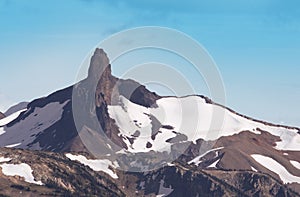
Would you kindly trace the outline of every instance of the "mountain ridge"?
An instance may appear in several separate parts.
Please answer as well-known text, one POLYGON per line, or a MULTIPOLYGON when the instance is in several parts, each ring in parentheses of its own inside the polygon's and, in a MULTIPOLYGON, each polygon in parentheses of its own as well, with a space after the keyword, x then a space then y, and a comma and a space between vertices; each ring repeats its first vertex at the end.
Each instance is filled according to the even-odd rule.
MULTIPOLYGON (((204 95, 193 95, 180 97, 172 96, 163 97, 151 92, 144 86, 133 80, 125 80, 114 77, 111 72, 111 66, 106 53, 101 49, 96 49, 92 58, 87 78, 73 85, 55 92, 45 97, 33 100, 26 107, 0 120, 0 147, 13 147, 30 151, 53 152, 57 154, 73 153, 74 160, 92 168, 91 162, 105 162, 109 169, 117 173, 119 178, 113 181, 121 191, 132 197, 139 189, 150 195, 179 195, 178 187, 171 191, 168 186, 162 187, 166 194, 160 194, 157 188, 163 179, 153 179, 156 188, 143 190, 139 185, 148 177, 144 172, 148 172, 153 176, 157 173, 166 176, 173 176, 177 177, 172 184, 177 185, 183 181, 191 183, 183 188, 195 187, 193 195, 200 191, 209 191, 197 187, 197 181, 210 182, 209 187, 215 187, 220 189, 215 195, 220 196, 225 195, 226 191, 232 194, 244 193, 246 195, 263 194, 271 196, 279 194, 286 196, 298 194, 288 194, 289 189, 300 193, 300 163, 299 128, 275 124, 259 120, 240 114, 225 106, 216 103, 204 95), (248 177, 257 176, 255 180, 268 179, 276 180, 276 189, 260 193, 254 185, 249 185, 248 181, 254 181, 248 177), (216 182, 205 178, 195 180, 191 174, 199 171, 205 177, 222 176, 216 182), (222 125, 214 124, 213 113, 224 115, 222 125), (233 176, 236 183, 225 183, 221 181, 226 175, 226 171, 229 177, 233 176), (186 179, 177 175, 179 169, 185 169, 186 179), (170 174, 161 169, 171 169, 174 164, 176 170, 170 174), (124 189, 122 179, 127 180, 129 189, 124 189), (252 191, 247 194, 247 189, 237 187, 240 183, 252 191), (239 177, 244 177, 247 181, 243 182, 239 177), (264 161, 272 161, 272 166, 264 161), (270 178, 263 178, 266 174, 270 178), (134 180, 129 179, 134 176, 134 180)), ((136 193, 137 196, 145 194, 136 193)))

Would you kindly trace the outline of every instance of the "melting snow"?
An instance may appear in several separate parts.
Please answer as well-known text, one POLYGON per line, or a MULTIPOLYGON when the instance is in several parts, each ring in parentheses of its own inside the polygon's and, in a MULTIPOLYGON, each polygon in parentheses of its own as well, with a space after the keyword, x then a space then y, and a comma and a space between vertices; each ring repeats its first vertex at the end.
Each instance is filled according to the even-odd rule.
POLYGON ((285 167, 272 158, 265 156, 257 154, 252 154, 251 156, 259 163, 266 168, 275 173, 279 175, 280 179, 282 180, 284 184, 291 183, 300 183, 300 177, 295 176, 289 173, 285 167))
POLYGON ((4 163, 6 164, 0 164, 0 166, 2 169, 3 174, 7 176, 17 176, 24 177, 24 178, 26 182, 35 184, 39 185, 43 185, 44 184, 40 181, 35 181, 32 173, 33 171, 29 165, 24 163, 18 164, 8 164, 4 163))
POLYGON ((113 162, 113 163, 109 160, 108 159, 104 159, 90 160, 85 157, 81 155, 77 155, 69 154, 70 153, 66 154, 66 157, 70 158, 69 159, 78 161, 83 164, 88 166, 95 171, 102 171, 106 173, 112 177, 112 178, 116 179, 118 178, 117 174, 110 169, 109 166, 115 167, 115 168, 119 167, 118 163, 117 162, 113 162))

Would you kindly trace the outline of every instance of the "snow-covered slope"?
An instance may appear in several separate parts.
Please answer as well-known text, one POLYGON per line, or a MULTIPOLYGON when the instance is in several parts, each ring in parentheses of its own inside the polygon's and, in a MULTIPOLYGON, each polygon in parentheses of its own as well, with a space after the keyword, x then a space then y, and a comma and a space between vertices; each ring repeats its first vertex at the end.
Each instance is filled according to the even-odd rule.
POLYGON ((216 140, 221 137, 234 135, 244 131, 249 131, 255 134, 260 134, 262 130, 266 131, 275 136, 280 137, 281 141, 278 141, 275 148, 279 150, 287 150, 300 151, 300 136, 297 129, 288 129, 284 127, 271 126, 263 123, 254 121, 238 115, 227 109, 218 105, 207 103, 204 98, 197 96, 190 96, 181 98, 171 97, 164 98, 157 100, 158 108, 148 108, 133 103, 124 97, 120 96, 119 104, 108 106, 109 115, 116 123, 120 131, 120 136, 124 138, 130 152, 147 152, 151 150, 160 151, 170 151, 172 140, 178 137, 177 141, 183 142, 190 141, 195 143, 198 139, 209 140, 216 140))
POLYGON ((251 155, 256 161, 266 168, 270 170, 279 175, 279 176, 284 183, 300 183, 300 177, 292 175, 285 167, 275 160, 269 157, 257 154, 252 154, 254 155, 251 155))
POLYGON ((27 148, 31 146, 35 146, 35 149, 39 149, 39 144, 31 144, 41 132, 48 128, 61 119, 63 111, 63 107, 70 101, 67 101, 63 103, 56 102, 50 103, 41 108, 37 107, 34 109, 28 108, 30 109, 24 109, 14 113, 4 119, 0 120, 0 142, 1 146, 6 147, 10 147, 27 148), (23 119, 17 120, 12 126, 5 126, 18 118, 21 112, 25 112, 22 115, 23 119))

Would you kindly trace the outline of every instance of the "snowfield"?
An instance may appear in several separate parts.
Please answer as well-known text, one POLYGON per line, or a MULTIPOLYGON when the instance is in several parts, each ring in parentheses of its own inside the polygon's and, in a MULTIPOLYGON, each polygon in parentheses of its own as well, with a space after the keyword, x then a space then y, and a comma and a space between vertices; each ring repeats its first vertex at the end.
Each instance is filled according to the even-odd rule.
POLYGON ((0 166, 2 169, 3 174, 7 176, 19 176, 24 178, 26 182, 35 184, 39 185, 43 185, 44 184, 40 181, 35 181, 32 173, 33 171, 29 165, 24 163, 18 164, 9 164, 3 163, 5 164, 0 164, 0 166))
POLYGON ((128 151, 133 152, 147 152, 152 150, 157 151, 170 151, 171 143, 165 141, 171 138, 173 138, 177 135, 172 131, 185 135, 187 139, 182 141, 189 141, 195 143, 197 139, 212 140, 216 140, 223 136, 230 136, 245 131, 250 131, 257 135, 261 134, 260 129, 266 131, 275 136, 280 137, 281 141, 278 141, 275 148, 279 150, 293 150, 300 151, 300 136, 297 129, 288 129, 283 127, 269 126, 259 122, 254 121, 238 115, 220 106, 207 103, 205 99, 198 96, 191 96, 179 98, 175 97, 168 97, 157 100, 158 108, 149 108, 133 103, 124 97, 120 96, 118 105, 112 105, 108 106, 108 111, 111 118, 115 120, 120 131, 120 135, 124 140, 128 147, 128 151), (155 139, 151 138, 153 127, 158 127, 159 131, 155 139), (171 129, 165 129, 162 125, 170 126, 171 129), (128 138, 134 139, 132 144, 128 138), (152 146, 145 147, 148 142, 152 146), (158 121, 161 125, 157 124, 158 121))
POLYGON ((112 177, 112 178, 117 179, 118 177, 116 173, 114 172, 109 168, 110 166, 115 168, 119 167, 118 163, 116 162, 112 162, 106 159, 104 159, 90 160, 85 157, 81 155, 77 155, 69 154, 69 153, 65 155, 71 160, 75 160, 87 166, 88 166, 95 171, 101 171, 106 173, 112 177))
POLYGON ((269 157, 257 154, 252 154, 251 156, 259 163, 266 168, 275 173, 279 175, 280 179, 282 180, 284 184, 291 183, 300 183, 300 177, 295 176, 289 173, 286 168, 279 163, 275 160, 269 157))

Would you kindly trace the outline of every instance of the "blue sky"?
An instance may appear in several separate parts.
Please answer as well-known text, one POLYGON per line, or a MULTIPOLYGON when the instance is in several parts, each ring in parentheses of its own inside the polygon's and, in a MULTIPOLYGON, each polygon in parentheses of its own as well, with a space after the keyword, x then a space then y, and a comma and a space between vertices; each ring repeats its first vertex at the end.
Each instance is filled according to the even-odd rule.
POLYGON ((300 96, 300 82, 297 77, 300 72, 300 2, 296 0, 285 1, 273 0, 232 0, 188 1, 154 0, 150 1, 138 0, 125 1, 67 0, 63 1, 55 0, 33 0, 29 1, 15 0, 0 0, 0 57, 1 63, 0 110, 4 111, 9 105, 22 101, 28 101, 38 97, 44 96, 60 88, 70 85, 74 82, 81 63, 89 52, 103 39, 112 34, 129 28, 143 26, 161 26, 173 28, 188 34, 204 46, 215 60, 222 75, 227 95, 227 105, 237 111, 258 118, 274 122, 300 126, 299 104, 300 96))

